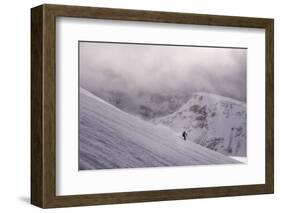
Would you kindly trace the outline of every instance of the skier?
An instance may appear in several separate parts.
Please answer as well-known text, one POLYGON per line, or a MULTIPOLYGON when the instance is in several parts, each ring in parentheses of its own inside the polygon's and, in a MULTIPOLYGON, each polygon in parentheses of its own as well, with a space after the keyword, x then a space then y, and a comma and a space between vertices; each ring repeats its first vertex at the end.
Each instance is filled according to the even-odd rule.
POLYGON ((235 130, 236 129, 232 127, 231 130, 229 138, 229 142, 228 146, 226 150, 228 153, 232 153, 232 148, 233 138, 233 134, 235 130))
POLYGON ((182 134, 183 139, 186 140, 187 136, 187 132, 185 130, 182 134))

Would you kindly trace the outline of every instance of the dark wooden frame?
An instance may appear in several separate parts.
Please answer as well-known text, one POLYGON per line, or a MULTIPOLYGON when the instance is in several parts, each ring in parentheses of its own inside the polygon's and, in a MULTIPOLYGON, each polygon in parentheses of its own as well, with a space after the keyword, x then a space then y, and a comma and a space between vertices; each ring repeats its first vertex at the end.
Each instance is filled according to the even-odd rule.
POLYGON ((31 204, 44 208, 106 204, 140 202, 183 199, 225 196, 250 195, 255 194, 265 194, 274 192, 274 19, 208 15, 133 10, 119 9, 101 8, 55 5, 42 5, 31 9, 31 204), (55 39, 56 31, 56 17, 69 17, 103 19, 137 21, 203 25, 260 28, 265 29, 266 39, 266 133, 265 142, 266 140, 266 173, 266 184, 235 186, 227 186, 189 189, 179 189, 133 192, 80 195, 56 196, 56 136, 56 70, 55 66, 56 62, 56 43, 55 39))

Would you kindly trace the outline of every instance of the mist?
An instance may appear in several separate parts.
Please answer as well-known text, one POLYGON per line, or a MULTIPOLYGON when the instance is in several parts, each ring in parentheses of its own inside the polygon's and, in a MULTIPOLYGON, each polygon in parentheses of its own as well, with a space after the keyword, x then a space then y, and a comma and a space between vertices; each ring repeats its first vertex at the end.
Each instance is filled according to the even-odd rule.
POLYGON ((96 94, 104 94, 111 91, 116 91, 124 93, 132 98, 136 98, 141 94, 183 95, 190 94, 197 92, 205 92, 218 94, 246 102, 246 90, 247 49, 183 46, 134 44, 83 42, 79 42, 79 51, 80 57, 79 61, 80 81, 80 86, 96 94))

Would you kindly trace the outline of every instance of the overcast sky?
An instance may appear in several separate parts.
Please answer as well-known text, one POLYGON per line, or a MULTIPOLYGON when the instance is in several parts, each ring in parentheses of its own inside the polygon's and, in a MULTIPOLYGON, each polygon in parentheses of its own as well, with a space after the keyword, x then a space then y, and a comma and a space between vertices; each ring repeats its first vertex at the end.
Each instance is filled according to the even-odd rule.
POLYGON ((247 49, 219 48, 199 47, 177 46, 124 44, 110 43, 80 42, 80 86, 93 92, 97 92, 113 90, 125 92, 131 95, 138 94, 141 92, 150 93, 173 94, 200 92, 204 92, 215 93, 237 99, 242 101, 246 101, 246 73, 247 49))

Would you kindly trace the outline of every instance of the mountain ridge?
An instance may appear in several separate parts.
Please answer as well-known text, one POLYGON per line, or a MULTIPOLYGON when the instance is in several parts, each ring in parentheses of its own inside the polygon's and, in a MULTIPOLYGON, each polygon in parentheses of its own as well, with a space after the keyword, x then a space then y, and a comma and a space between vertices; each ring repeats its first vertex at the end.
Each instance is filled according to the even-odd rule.
POLYGON ((161 117, 162 118, 153 119, 152 122, 157 124, 161 123, 169 127, 175 131, 180 132, 186 131, 190 140, 196 143, 208 148, 230 156, 232 155, 237 156, 246 156, 247 149, 246 148, 246 121, 247 117, 246 108, 246 104, 240 101, 231 98, 209 93, 199 92, 193 94, 189 100, 175 112, 169 115, 161 117))
POLYGON ((106 102, 84 89, 80 89, 80 98, 79 153, 79 170, 96 169, 136 168, 174 166, 202 165, 238 163, 239 162, 223 155, 191 142, 182 140, 171 130, 167 127, 163 126, 157 126, 127 113, 106 102))

